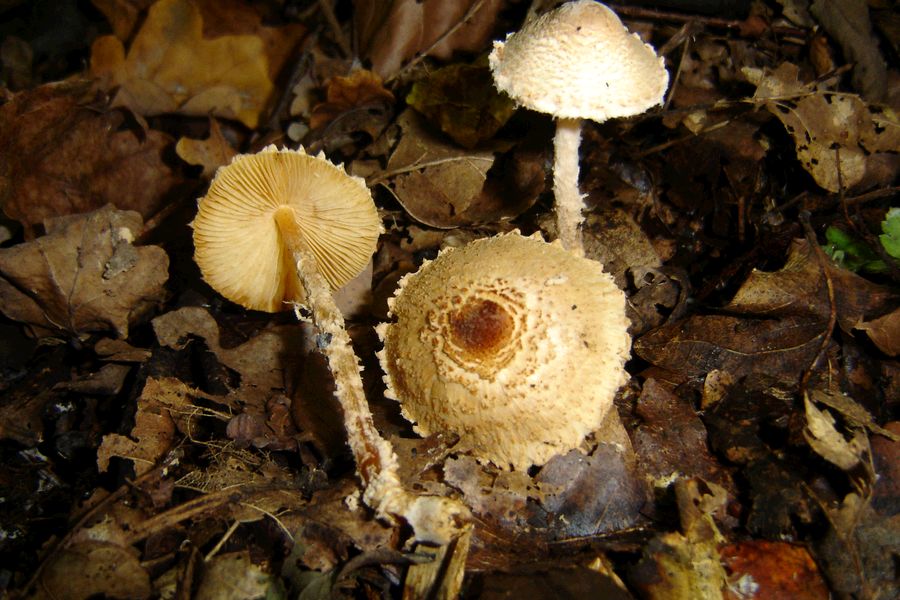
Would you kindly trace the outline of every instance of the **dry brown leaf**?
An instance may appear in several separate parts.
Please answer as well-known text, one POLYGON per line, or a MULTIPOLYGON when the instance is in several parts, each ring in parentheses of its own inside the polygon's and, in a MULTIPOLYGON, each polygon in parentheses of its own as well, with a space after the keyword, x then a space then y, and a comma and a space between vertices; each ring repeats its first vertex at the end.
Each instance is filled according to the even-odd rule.
POLYGON ((108 111, 103 103, 94 102, 94 94, 86 82, 63 82, 44 86, 14 95, 10 101, 0 106, 0 174, 0 205, 8 216, 27 225, 37 225, 50 218, 98 209, 109 203, 120 209, 138 211, 146 220, 164 206, 166 195, 181 179, 163 162, 162 154, 171 141, 168 135, 152 130, 140 132, 121 128, 126 116, 120 111, 108 111))
POLYGON ((721 600, 727 579, 727 574, 720 561, 718 548, 723 539, 710 514, 718 509, 715 504, 706 500, 709 496, 708 488, 699 480, 680 480, 675 483, 675 491, 683 533, 675 532, 661 534, 644 547, 644 555, 639 564, 631 570, 631 582, 641 593, 641 597, 656 600, 721 600))
POLYGON ((279 588, 277 578, 252 561, 248 549, 236 552, 218 555, 207 561, 203 570, 203 576, 196 591, 192 596, 196 600, 244 600, 254 598, 267 598, 279 588))
POLYGON ((852 430, 852 437, 848 438, 836 429, 834 417, 827 411, 818 409, 806 396, 804 402, 806 417, 806 427, 803 432, 806 439, 810 446, 816 453, 845 471, 849 471, 865 459, 869 452, 869 446, 868 439, 863 429, 852 430))
POLYGON ((789 317, 774 319, 743 318, 719 315, 694 315, 685 320, 665 325, 638 338, 634 344, 634 353, 655 365, 687 377, 700 377, 713 370, 723 370, 736 379, 752 373, 764 373, 785 381, 796 380, 817 354, 826 325, 817 319, 789 317))
POLYGON ((865 331, 874 344, 883 352, 888 355, 894 357, 900 355, 900 308, 874 320, 860 323, 854 328, 865 331))
POLYGON ((645 382, 636 406, 636 413, 642 420, 639 426, 633 431, 632 436, 635 451, 639 458, 639 464, 652 483, 659 485, 671 481, 674 476, 701 477, 705 480, 715 482, 729 489, 733 489, 733 483, 729 475, 717 462, 709 452, 707 438, 707 430, 689 402, 678 397, 651 377, 645 382))
POLYGON ((53 555, 42 571, 37 593, 30 597, 36 600, 48 600, 60 598, 75 600, 85 600, 99 596, 111 598, 149 598, 152 591, 149 574, 142 566, 137 551, 129 547, 124 547, 108 542, 87 540, 71 546, 53 555))
POLYGON ((785 542, 762 540, 751 540, 743 542, 725 545, 720 550, 721 559, 728 573, 727 584, 724 595, 725 600, 772 599, 813 600, 826 600, 830 597, 827 585, 806 547, 785 542))
POLYGON ((122 40, 129 39, 137 23, 142 12, 152 5, 155 0, 92 0, 92 4, 106 17, 110 24, 116 37, 122 40))
MULTIPOLYGON (((374 107, 380 112, 386 112, 386 107, 392 106, 394 102, 394 95, 383 86, 382 79, 374 72, 364 69, 357 69, 345 77, 341 76, 331 77, 326 86, 326 101, 313 107, 309 124, 310 129, 317 129, 332 121, 336 118, 352 110, 362 110, 367 111, 374 107)), ((373 138, 380 134, 381 128, 371 131, 367 131, 373 138)))
POLYGON ((273 33, 259 26, 252 33, 226 34, 221 31, 222 23, 230 22, 241 28, 248 20, 239 3, 229 2, 218 11, 237 11, 235 15, 214 14, 208 17, 201 10, 202 3, 186 0, 159 0, 149 10, 127 53, 121 40, 114 36, 101 36, 92 45, 91 72, 110 88, 119 87, 113 103, 127 106, 144 116, 171 113, 199 116, 211 115, 239 120, 250 128, 255 128, 273 90, 273 71, 277 72, 292 45, 300 37, 284 32, 273 33), (216 23, 219 35, 209 35, 204 23, 207 19, 216 23))
POLYGON ((851 188, 864 180, 869 164, 877 153, 896 153, 900 145, 900 119, 890 108, 869 106, 856 95, 818 90, 799 82, 799 69, 791 63, 784 63, 772 72, 745 71, 753 83, 758 84, 754 100, 764 104, 783 124, 794 140, 798 159, 819 185, 830 192, 851 188))
POLYGON ((218 121, 210 117, 210 134, 206 139, 200 140, 183 137, 177 142, 175 149, 178 156, 190 164, 203 166, 202 176, 207 179, 211 179, 219 167, 229 164, 238 153, 223 135, 218 121))
POLYGON ((407 60, 430 47, 464 19, 468 12, 479 3, 478 9, 464 25, 443 39, 428 55, 446 60, 456 51, 480 52, 486 49, 498 13, 504 6, 504 0, 354 0, 354 29, 357 33, 357 44, 362 58, 370 60, 375 71, 385 78, 391 78, 407 60))
MULTIPOLYGON (((792 241, 785 265, 777 271, 767 272, 754 269, 726 307, 731 312, 773 317, 787 316, 814 317, 826 323, 832 309, 828 296, 827 284, 822 265, 816 257, 815 251, 804 238, 792 241)), ((828 260, 826 268, 834 289, 836 317, 841 328, 849 333, 867 314, 880 313, 892 302, 896 301, 898 295, 890 289, 876 284, 846 269, 838 268, 828 260)))
POLYGON ((133 461, 135 472, 139 475, 148 471, 172 448, 176 440, 176 432, 188 437, 202 431, 199 422, 200 417, 212 417, 226 422, 232 413, 225 400, 190 387, 175 378, 150 378, 146 380, 137 404, 135 423, 129 436, 112 433, 105 435, 97 452, 97 463, 100 471, 106 471, 111 457, 120 457, 133 461), (226 406, 219 410, 202 407, 196 403, 194 399, 201 399, 226 406))
POLYGON ((386 171, 387 185, 410 215, 425 225, 441 228, 448 228, 495 221, 516 216, 533 204, 544 187, 544 172, 536 157, 528 155, 512 157, 498 176, 488 178, 488 172, 495 164, 494 152, 486 150, 466 150, 448 142, 425 128, 419 115, 410 109, 397 118, 402 137, 388 163, 386 171))
POLYGON ((810 11, 824 28, 842 47, 846 61, 854 65, 852 80, 855 88, 871 101, 876 102, 883 101, 887 87, 887 70, 885 61, 879 50, 879 41, 872 29, 869 11, 869 3, 864 0, 816 0, 810 4, 810 11))
POLYGON ((273 394, 283 393, 286 373, 299 369, 305 346, 302 324, 272 327, 263 331, 243 344, 233 348, 224 348, 220 345, 218 324, 206 309, 198 307, 187 307, 161 315, 153 320, 153 327, 160 344, 175 349, 183 348, 192 335, 202 337, 220 362, 240 375, 240 386, 236 394, 244 404, 253 406, 261 412, 265 410, 266 403, 273 394))
POLYGON ((9 318, 26 323, 35 336, 64 335, 79 336, 89 332, 113 332, 123 338, 128 336, 129 326, 139 321, 163 299, 165 292, 163 286, 168 277, 168 257, 163 249, 155 246, 134 247, 131 243, 143 228, 138 213, 107 207, 92 213, 52 219, 46 223, 48 234, 34 241, 0 250, 0 308, 9 318))

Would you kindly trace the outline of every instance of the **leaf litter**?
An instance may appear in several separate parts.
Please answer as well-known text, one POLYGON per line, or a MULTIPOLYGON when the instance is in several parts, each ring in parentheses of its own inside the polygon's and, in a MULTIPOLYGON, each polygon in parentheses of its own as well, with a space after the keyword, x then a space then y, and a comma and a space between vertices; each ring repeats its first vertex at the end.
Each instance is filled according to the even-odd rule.
MULTIPOLYGON (((587 192, 586 247, 628 294, 634 359, 615 406, 621 418, 539 469, 504 472, 456 450, 453 435, 418 438, 384 394, 373 331, 398 280, 446 247, 514 228, 555 236, 548 187, 551 119, 515 108, 492 90, 482 54, 542 5, 499 1, 355 2, 336 12, 326 3, 94 0, 93 31, 72 56, 46 54, 37 38, 3 33, 3 87, 0 109, 0 197, 5 235, 0 245, 1 356, 10 358, 0 371, 0 532, 0 589, 13 597, 240 597, 440 597, 547 596, 549 590, 627 598, 897 597, 900 373, 897 357, 900 272, 894 241, 898 139, 896 65, 884 60, 871 29, 881 9, 861 2, 842 12, 832 2, 756 2, 740 16, 696 15, 685 25, 677 14, 616 5, 630 25, 665 52, 672 82, 666 106, 639 118, 585 127, 581 187, 587 192), (376 425, 397 451, 403 481, 421 493, 461 499, 473 517, 458 539, 443 548, 413 544, 408 531, 373 519, 352 468, 331 376, 315 348, 327 342, 289 313, 272 316, 242 310, 215 295, 192 268, 188 226, 205 183, 236 154, 290 140, 339 159, 371 185, 387 230, 371 268, 346 292, 353 335, 376 425), (826 246, 860 255, 862 261, 832 261, 819 246, 826 246)), ((38 18, 14 4, 1 10, 25 21, 38 18)))

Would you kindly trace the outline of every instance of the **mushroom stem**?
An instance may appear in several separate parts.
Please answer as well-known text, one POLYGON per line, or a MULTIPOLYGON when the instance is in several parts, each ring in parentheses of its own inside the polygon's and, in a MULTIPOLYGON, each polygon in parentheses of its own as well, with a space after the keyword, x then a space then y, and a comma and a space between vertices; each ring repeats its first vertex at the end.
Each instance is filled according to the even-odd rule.
POLYGON ((394 520, 399 517, 410 523, 420 541, 446 543, 460 531, 456 521, 457 516, 465 513, 464 507, 447 498, 417 497, 407 492, 400 483, 397 458, 390 443, 381 437, 375 425, 365 397, 361 379, 361 369, 347 333, 343 317, 333 298, 330 286, 319 270, 315 256, 307 250, 292 209, 283 206, 273 213, 283 241, 294 257, 298 277, 306 295, 306 302, 311 309, 313 323, 325 339, 320 347, 327 359, 336 383, 336 396, 342 408, 348 440, 364 490, 363 498, 366 504, 373 508, 379 517, 394 520))
POLYGON ((579 150, 581 138, 581 119, 559 118, 554 139, 554 190, 557 219, 558 238, 566 249, 571 251, 581 258, 584 254, 580 226, 583 222, 584 196, 579 190, 579 150))

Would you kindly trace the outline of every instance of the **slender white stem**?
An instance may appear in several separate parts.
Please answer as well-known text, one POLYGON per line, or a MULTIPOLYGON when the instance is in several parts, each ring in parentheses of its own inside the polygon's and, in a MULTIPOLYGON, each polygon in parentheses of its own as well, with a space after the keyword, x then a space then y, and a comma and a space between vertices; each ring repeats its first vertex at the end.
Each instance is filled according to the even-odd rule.
POLYGON ((343 410, 346 433, 364 488, 363 500, 381 517, 393 520, 400 517, 411 524, 419 541, 445 543, 459 532, 459 523, 457 518, 466 514, 465 508, 451 499, 434 497, 418 497, 406 491, 400 482, 397 458, 390 443, 382 437, 375 426, 364 392, 361 377, 361 369, 347 333, 343 317, 334 300, 330 286, 319 270, 315 256, 306 249, 292 211, 276 211, 275 218, 284 241, 292 253, 314 324, 322 337, 319 346, 327 359, 336 383, 336 396, 343 410))
POLYGON ((566 119, 562 118, 557 120, 557 127, 554 139, 554 190, 557 219, 558 237, 564 247, 580 256, 583 256, 583 247, 580 226, 583 222, 584 196, 580 193, 578 185, 579 173, 579 150, 581 138, 581 121, 577 119, 566 119))

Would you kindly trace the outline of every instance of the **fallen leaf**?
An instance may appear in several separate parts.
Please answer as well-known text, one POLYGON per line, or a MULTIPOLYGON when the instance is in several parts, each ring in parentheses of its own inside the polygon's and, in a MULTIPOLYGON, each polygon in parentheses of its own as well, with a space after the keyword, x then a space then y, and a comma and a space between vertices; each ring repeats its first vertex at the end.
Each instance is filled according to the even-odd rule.
POLYGON ((516 111, 515 102, 508 96, 499 92, 494 85, 493 78, 485 60, 474 64, 454 64, 434 71, 426 78, 416 81, 406 99, 407 103, 415 109, 461 146, 471 149, 492 138, 516 111))
POLYGON ((869 4, 863 0, 816 0, 810 3, 809 10, 819 23, 842 47, 846 61, 854 65, 852 80, 855 88, 872 102, 883 101, 887 88, 888 75, 885 61, 879 50, 879 40, 872 29, 869 4))
POLYGON ((691 377, 700 376, 714 369, 727 371, 735 378, 751 373, 764 373, 790 380, 805 370, 818 352, 833 308, 841 328, 849 332, 868 314, 879 313, 896 300, 896 294, 888 288, 877 285, 853 273, 829 263, 824 267, 834 290, 835 306, 831 306, 826 277, 812 247, 804 240, 794 240, 785 267, 775 272, 753 271, 726 307, 728 315, 694 315, 683 321, 664 326, 636 339, 634 351, 654 364, 691 377))
MULTIPOLYGON (((246 33, 205 37, 205 16, 198 3, 188 0, 160 0, 152 6, 126 53, 123 43, 116 36, 101 36, 93 42, 91 56, 91 73, 102 80, 108 89, 118 88, 113 104, 127 106, 136 112, 146 116, 170 113, 198 116, 212 115, 239 120, 248 127, 255 128, 274 88, 272 50, 266 46, 272 39, 246 33)), ((281 43, 275 46, 282 59, 286 53, 281 43)), ((238 24, 247 19, 233 19, 238 24)))
POLYGON ((644 384, 635 409, 642 421, 631 435, 640 466, 652 483, 670 481, 675 475, 687 477, 699 477, 730 489, 734 487, 729 475, 717 462, 709 452, 707 444, 707 431, 691 405, 666 389, 651 377, 644 384))
POLYGON ((431 227, 448 228, 496 221, 516 216, 531 206, 544 187, 544 171, 536 156, 526 154, 519 156, 513 155, 507 161, 499 162, 498 168, 503 167, 496 176, 488 172, 496 165, 494 152, 487 150, 468 151, 441 139, 426 129, 421 122, 422 117, 408 109, 397 119, 402 137, 389 160, 384 178, 388 179, 387 185, 410 215, 415 219, 431 227))
POLYGON ((769 111, 779 119, 794 139, 798 158, 804 167, 821 187, 835 193, 853 186, 863 181, 871 154, 885 152, 895 152, 900 145, 900 121, 894 111, 886 107, 870 107, 856 95, 815 89, 800 82, 798 76, 799 70, 794 64, 784 63, 775 70, 764 74, 752 73, 751 80, 758 85, 754 100, 765 105, 769 111))
POLYGON ((856 329, 863 330, 877 347, 883 352, 889 356, 895 357, 900 355, 900 309, 896 309, 888 314, 870 321, 862 322, 856 325, 856 329))
MULTIPOLYGON (((364 69, 356 69, 346 77, 340 76, 332 77, 326 85, 326 101, 313 106, 309 123, 310 129, 319 129, 335 119, 353 110, 359 110, 368 112, 389 113, 389 109, 394 103, 394 95, 384 87, 381 78, 374 72, 364 69)), ((377 137, 383 128, 383 123, 380 127, 365 129, 373 138, 377 137)))
POLYGON ((665 325, 642 336, 635 341, 633 350, 636 354, 655 365, 688 377, 700 377, 714 370, 726 371, 733 377, 738 378, 752 373, 767 374, 788 381, 795 381, 818 353, 825 324, 817 319, 790 317, 779 319, 762 320, 720 315, 694 315, 684 320, 665 325))
MULTIPOLYGON (((140 475, 150 470, 172 447, 175 440, 176 422, 173 418, 173 412, 183 424, 191 415, 201 411, 194 407, 190 398, 190 394, 206 396, 201 392, 192 390, 177 380, 167 379, 157 380, 149 377, 138 399, 134 425, 129 437, 115 433, 105 435, 97 451, 97 464, 100 471, 105 473, 112 457, 120 457, 132 461, 136 475, 140 475)), ((192 428, 182 424, 180 428, 184 433, 189 432, 192 428)))
POLYGON ((705 493, 701 480, 678 480, 675 485, 676 496, 683 533, 671 532, 658 535, 644 547, 643 556, 639 563, 630 570, 630 581, 641 593, 642 597, 655 600, 691 600, 701 598, 708 600, 722 600, 727 574, 720 561, 718 548, 723 539, 709 513, 699 507, 708 505, 703 500, 705 493))
POLYGON ((46 222, 48 234, 36 240, 0 250, 0 309, 11 319, 24 322, 35 336, 65 335, 80 336, 90 332, 113 332, 122 338, 127 338, 129 326, 138 322, 162 300, 165 294, 163 286, 168 276, 168 258, 164 250, 155 246, 136 247, 131 243, 142 230, 142 221, 137 213, 107 207, 87 214, 56 218, 46 222))
POLYGON ((832 597, 850 597, 886 599, 900 597, 900 581, 897 577, 896 559, 900 551, 900 515, 880 516, 871 508, 870 501, 850 492, 840 503, 825 502, 830 527, 815 543, 816 558, 829 581, 832 597))
POLYGON ((855 430, 849 439, 835 428, 835 418, 827 411, 818 409, 806 396, 804 403, 806 414, 806 427, 803 432, 806 439, 810 446, 816 453, 845 471, 851 470, 867 457, 870 451, 867 437, 864 430, 855 430))
MULTIPOLYGON (((792 242, 785 265, 777 271, 767 272, 754 269, 725 308, 732 312, 764 316, 781 316, 814 317, 826 323, 832 310, 828 296, 827 284, 822 264, 816 257, 815 249, 810 246, 806 240, 798 239, 792 242)), ((881 312, 898 298, 897 293, 889 288, 875 284, 866 279, 847 270, 838 268, 828 260, 824 268, 832 282, 835 300, 834 308, 840 327, 849 333, 866 315, 881 312)))
POLYGON ((192 597, 198 600, 244 600, 254 598, 267 598, 279 588, 277 579, 273 574, 267 573, 263 566, 255 564, 251 559, 249 549, 236 552, 217 555, 205 562, 202 579, 192 597))
POLYGON ((534 526, 550 529, 553 538, 580 537, 612 532, 636 526, 642 519, 640 512, 647 500, 646 490, 637 471, 631 451, 616 444, 601 443, 591 455, 586 455, 578 450, 573 450, 564 455, 552 457, 534 478, 541 488, 551 490, 543 493, 539 508, 532 507, 529 522, 534 526))
POLYGON ((354 0, 354 29, 361 58, 371 61, 373 70, 385 78, 391 78, 406 61, 425 50, 433 57, 447 60, 455 51, 483 52, 493 32, 496 17, 505 4, 504 0, 464 0, 392 0, 388 2, 381 0, 354 0), (477 8, 467 21, 462 21, 473 8, 477 8), (455 31, 451 30, 460 23, 464 24, 455 31))
POLYGON ((138 131, 123 127, 126 115, 121 111, 109 111, 103 102, 97 101, 87 82, 74 81, 49 84, 13 95, 11 100, 0 106, 0 197, 0 205, 8 216, 30 226, 41 224, 46 219, 95 210, 109 203, 122 210, 136 210, 146 219, 155 214, 166 204, 168 194, 181 180, 164 162, 162 155, 171 142, 169 135, 154 130, 138 131))
POLYGON ((145 598, 151 596, 150 576, 141 564, 138 552, 129 546, 125 547, 109 542, 84 540, 52 555, 42 570, 38 592, 30 598, 37 600, 67 598, 74 600, 86 600, 93 597, 102 596, 112 598, 145 598))
POLYGON ((183 137, 178 141, 175 147, 176 153, 187 163, 203 167, 202 176, 206 179, 211 179, 219 167, 229 164, 238 153, 223 135, 218 121, 210 117, 210 135, 204 140, 200 140, 183 137))
POLYGON ((138 22, 141 13, 153 4, 156 0, 92 0, 92 4, 106 17, 110 24, 116 37, 123 40, 129 38, 138 22))
POLYGON ((827 585, 807 549, 803 546, 782 542, 763 540, 751 540, 743 542, 725 545, 719 550, 722 562, 728 574, 724 596, 725 600, 827 600, 830 596, 827 585))

